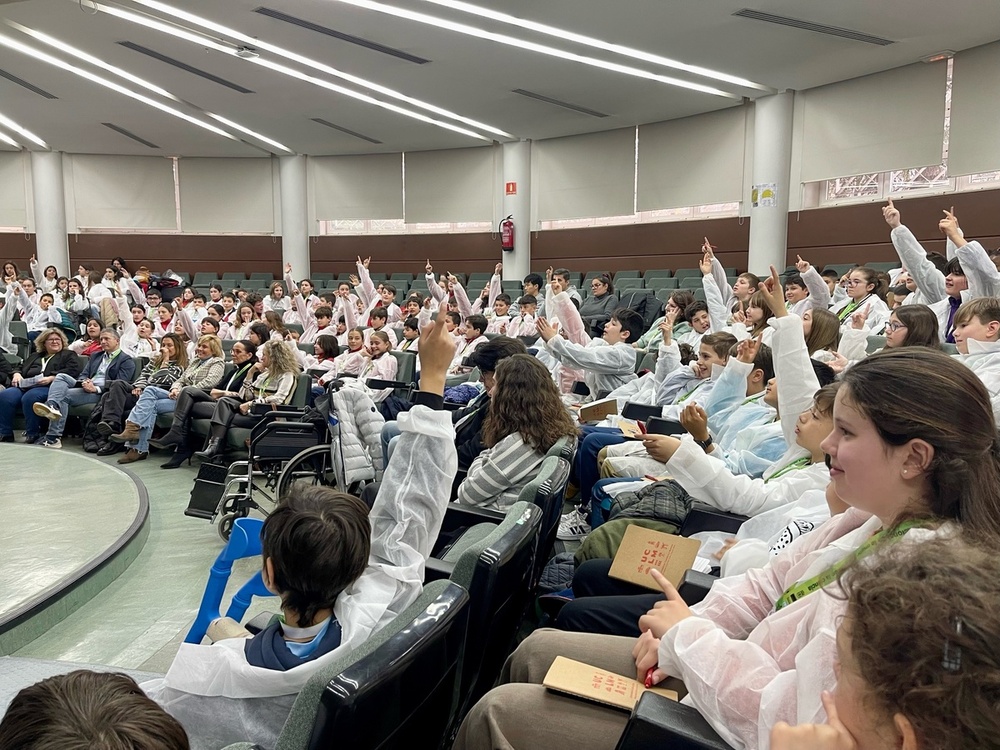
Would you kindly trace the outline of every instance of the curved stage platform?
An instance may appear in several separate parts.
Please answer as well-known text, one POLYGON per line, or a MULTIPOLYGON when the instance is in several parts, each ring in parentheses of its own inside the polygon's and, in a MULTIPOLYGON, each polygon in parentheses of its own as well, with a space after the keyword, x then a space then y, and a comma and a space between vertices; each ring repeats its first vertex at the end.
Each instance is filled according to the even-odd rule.
POLYGON ((76 453, 14 444, 1 444, 0 453, 0 656, 11 654, 71 614, 117 578, 137 557, 148 537, 149 502, 144 484, 131 474, 76 453))

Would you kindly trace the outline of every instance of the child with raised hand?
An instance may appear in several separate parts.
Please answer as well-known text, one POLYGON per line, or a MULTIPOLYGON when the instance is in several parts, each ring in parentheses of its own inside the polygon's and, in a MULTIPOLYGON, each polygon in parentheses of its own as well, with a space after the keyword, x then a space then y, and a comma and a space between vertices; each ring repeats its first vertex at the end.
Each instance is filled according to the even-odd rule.
POLYGON ((996 645, 1000 637, 1000 569, 994 549, 984 550, 958 538, 929 540, 917 546, 899 545, 871 561, 854 566, 841 579, 848 607, 837 633, 837 686, 835 692, 822 694, 828 723, 791 726, 781 721, 770 731, 771 750, 845 750, 902 748, 906 750, 980 750, 995 748, 1000 731, 1000 661, 996 645))
POLYGON ((829 288, 824 280, 808 261, 803 260, 801 256, 797 255, 796 269, 798 274, 787 277, 785 283, 785 292, 786 306, 790 312, 802 316, 807 310, 816 309, 827 310, 831 302, 831 297, 829 288))
MULTIPOLYGON (((339 639, 324 635, 310 656, 272 660, 272 655, 299 650, 294 641, 310 634, 290 635, 280 627, 270 628, 251 640, 238 636, 207 645, 183 644, 164 679, 144 683, 143 689, 183 723, 195 747, 219 747, 247 739, 272 748, 297 694, 317 671, 354 650, 416 600, 422 588, 424 564, 439 531, 457 468, 455 433, 449 412, 443 411, 444 378, 454 350, 440 314, 434 324, 423 329, 420 343, 421 379, 412 410, 399 414, 400 437, 371 512, 366 517, 356 498, 325 488, 308 488, 314 494, 339 498, 342 512, 360 519, 340 536, 341 542, 331 544, 328 533, 308 534, 292 543, 295 555, 273 557, 267 527, 264 534, 264 580, 281 598, 286 617, 291 612, 299 629, 316 628, 317 618, 329 616, 327 633, 339 628, 339 639), (366 543, 371 545, 366 563, 344 574, 336 558, 353 561, 366 543), (269 638, 271 646, 259 649, 263 663, 257 663, 255 640, 269 638), (339 593, 328 587, 333 577, 339 578, 339 593), (312 562, 322 561, 322 571, 315 571, 312 562)), ((302 514, 291 508, 289 530, 306 522, 326 528, 342 521, 310 510, 302 514)))
MULTIPOLYGON (((711 263, 711 278, 718 293, 725 298, 724 305, 727 323, 730 315, 744 308, 750 297, 759 288, 760 280, 755 274, 749 273, 740 274, 735 283, 730 286, 725 270, 714 254, 715 247, 711 244, 709 238, 705 237, 701 250, 711 263)), ((706 286, 706 297, 709 291, 706 286)))

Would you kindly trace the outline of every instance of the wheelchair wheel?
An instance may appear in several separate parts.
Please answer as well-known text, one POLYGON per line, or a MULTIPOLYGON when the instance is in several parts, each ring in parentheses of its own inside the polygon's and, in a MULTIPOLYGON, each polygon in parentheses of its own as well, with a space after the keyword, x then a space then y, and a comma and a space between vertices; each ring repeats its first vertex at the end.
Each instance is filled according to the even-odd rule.
POLYGON ((217 532, 224 542, 228 542, 236 519, 243 516, 236 513, 230 512, 222 515, 218 518, 217 525, 217 532))
POLYGON ((277 491, 277 498, 282 498, 295 482, 304 482, 308 484, 335 487, 337 483, 329 444, 320 444, 307 449, 299 453, 285 465, 278 480, 277 491))

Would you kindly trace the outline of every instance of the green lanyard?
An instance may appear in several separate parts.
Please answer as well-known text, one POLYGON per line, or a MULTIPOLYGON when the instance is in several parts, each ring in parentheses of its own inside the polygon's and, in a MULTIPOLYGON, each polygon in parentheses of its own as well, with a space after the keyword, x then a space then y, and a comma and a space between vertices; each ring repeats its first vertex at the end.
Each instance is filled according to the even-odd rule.
POLYGON ((821 573, 807 580, 792 585, 779 598, 775 604, 775 611, 779 611, 786 606, 826 586, 837 578, 842 570, 849 565, 873 552, 878 545, 884 542, 895 542, 904 535, 913 527, 926 525, 927 521, 917 520, 911 520, 900 523, 891 529, 878 532, 850 554, 821 573))
POLYGON ((269 384, 270 379, 269 375, 263 378, 263 382, 257 388, 257 394, 258 398, 263 398, 266 392, 267 385, 269 384))
POLYGON ((857 301, 853 301, 843 308, 838 315, 838 319, 842 322, 864 302, 872 296, 870 294, 861 300, 857 301))
POLYGON ((679 404, 683 402, 687 399, 699 388, 711 379, 707 378, 702 380, 693 388, 686 393, 681 396, 675 403, 679 404))
POLYGON ((797 470, 811 464, 811 457, 807 456, 798 459, 779 469, 764 480, 765 484, 772 480, 777 478, 794 470, 797 470))

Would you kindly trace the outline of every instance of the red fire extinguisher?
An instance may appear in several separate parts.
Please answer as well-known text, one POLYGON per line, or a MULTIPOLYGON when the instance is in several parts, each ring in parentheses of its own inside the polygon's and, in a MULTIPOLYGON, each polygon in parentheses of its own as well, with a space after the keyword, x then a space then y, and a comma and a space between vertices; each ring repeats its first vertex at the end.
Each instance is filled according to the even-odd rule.
POLYGON ((502 251, 514 251, 514 240, 515 234, 514 223, 512 219, 512 215, 508 215, 499 225, 499 229, 501 237, 502 251))

